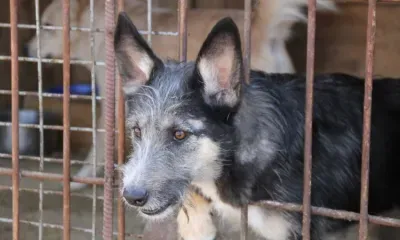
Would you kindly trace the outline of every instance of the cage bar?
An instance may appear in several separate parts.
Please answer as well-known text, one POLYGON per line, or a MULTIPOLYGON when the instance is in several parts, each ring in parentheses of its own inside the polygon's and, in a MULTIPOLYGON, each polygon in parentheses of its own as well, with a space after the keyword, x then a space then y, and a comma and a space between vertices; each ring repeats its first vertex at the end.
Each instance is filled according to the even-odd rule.
MULTIPOLYGON (((360 217, 359 218, 360 214, 358 213, 342 210, 331 209, 322 207, 317 207, 311 206, 311 214, 315 215, 327 217, 335 219, 340 219, 350 221, 359 221, 360 217)), ((262 201, 251 203, 251 205, 255 205, 277 210, 295 212, 303 212, 303 206, 299 204, 290 203, 286 203, 274 201, 265 200, 262 201)), ((384 226, 396 227, 400 227, 400 219, 370 215, 368 217, 371 223, 372 223, 384 226)))
MULTIPOLYGON (((63 240, 70 240, 70 226, 71 228, 70 219, 70 97, 69 99, 70 91, 64 91, 63 96, 63 228, 63 240)), ((69 89, 70 87, 70 20, 70 0, 63 0, 63 89, 69 89)))
POLYGON ((19 119, 19 97, 18 93, 19 89, 19 77, 18 46, 18 28, 17 30, 19 0, 10 0, 10 15, 11 35, 10 33, 11 41, 11 68, 12 106, 12 173, 12 184, 13 188, 12 195, 12 212, 13 220, 12 224, 13 240, 19 240, 20 215, 19 208, 19 192, 20 180, 19 157, 19 125, 18 127, 19 119))
POLYGON ((315 55, 315 40, 316 18, 316 0, 308 0, 308 9, 307 32, 307 45, 306 80, 305 122, 304 159, 304 171, 303 194, 303 208, 302 231, 302 239, 306 240, 310 239, 311 211, 311 180, 312 158, 312 132, 313 98, 314 67, 315 55))
MULTIPOLYGON (((152 0, 147 0, 147 32, 150 33, 152 32, 152 0)), ((150 46, 151 46, 152 40, 152 34, 147 34, 147 41, 149 45, 150 46)))
MULTIPOLYGON (((118 113, 117 111, 118 117, 118 165, 121 166, 124 164, 125 160, 125 103, 123 90, 122 81, 121 77, 118 75, 117 85, 118 97, 118 113)), ((122 199, 122 192, 118 190, 119 196, 117 206, 118 216, 117 214, 118 220, 118 240, 125 240, 125 212, 124 203, 122 199)), ((118 11, 120 12, 124 10, 124 0, 118 0, 118 11)), ((121 180, 122 182, 122 172, 119 172, 118 176, 119 180, 119 187, 122 188, 121 180)), ((148 30, 151 31, 151 28, 148 30)), ((151 27, 151 22, 150 25, 151 27)))
MULTIPOLYGON (((38 180, 44 180, 57 181, 62 182, 64 177, 63 178, 63 174, 46 173, 34 171, 23 170, 19 172, 19 177, 25 177, 38 180)), ((100 185, 104 184, 104 180, 103 178, 83 177, 71 177, 71 182, 75 182, 89 184, 93 184, 100 185)), ((13 169, 0 167, 0 175, 6 175, 13 176, 13 169)))
POLYGON ((178 31, 179 37, 179 50, 178 48, 179 56, 179 60, 182 61, 186 61, 187 59, 187 11, 188 5, 187 0, 179 0, 178 13, 179 13, 178 18, 178 23, 179 33, 178 31))
POLYGON ((365 59, 366 63, 365 80, 363 118, 363 126, 362 149, 361 181, 361 190, 360 213, 359 240, 366 240, 368 236, 368 205, 369 183, 370 145, 371 117, 372 94, 373 82, 373 65, 375 44, 376 24, 376 0, 369 0, 368 11, 367 38, 366 55, 365 59))
MULTIPOLYGON (((244 57, 243 61, 244 75, 244 84, 250 84, 251 59, 251 22, 252 4, 252 0, 245 0, 244 13, 244 57)), ((241 207, 241 225, 240 240, 246 240, 248 236, 248 206, 246 205, 241 207)))
MULTIPOLYGON (((42 74, 41 49, 40 21, 39 12, 39 0, 35 0, 35 13, 36 35, 38 40, 37 43, 37 54, 38 60, 37 64, 38 82, 38 88, 39 110, 39 134, 40 134, 39 138, 40 143, 39 150, 39 169, 42 173, 44 170, 44 139, 43 116, 43 98, 42 79, 43 81, 42 74)), ((41 240, 43 239, 43 184, 42 180, 39 184, 39 218, 38 235, 38 239, 41 240)))
MULTIPOLYGON (((12 155, 0 153, 0 157, 12 158, 12 168, 0 168, 0 175, 12 176, 12 186, 0 186, 0 190, 12 191, 12 219, 0 218, 0 222, 13 224, 13 240, 19 239, 19 228, 21 223, 38 227, 38 239, 43 239, 43 228, 54 228, 63 230, 63 239, 69 239, 71 229, 90 234, 92 239, 96 239, 96 208, 97 200, 104 200, 103 238, 108 240, 115 236, 122 240, 127 236, 141 237, 140 235, 125 233, 125 214, 122 199, 113 199, 114 177, 114 134, 118 133, 118 165, 123 165, 125 156, 125 148, 124 103, 121 80, 117 80, 117 110, 118 122, 115 130, 115 90, 114 86, 115 60, 113 48, 114 14, 115 0, 106 0, 106 26, 102 28, 95 28, 93 7, 95 0, 90 0, 90 27, 71 27, 69 20, 69 0, 63 0, 63 26, 41 26, 39 18, 39 0, 35 0, 35 24, 18 24, 18 0, 10 0, 10 23, 0 23, 0 28, 11 28, 11 56, 0 56, 0 61, 11 61, 12 71, 12 90, 0 90, 0 94, 12 95, 12 122, 0 122, 0 126, 12 126, 12 155), (92 96, 70 95, 69 90, 62 94, 42 93, 42 63, 63 64, 63 81, 64 89, 69 89, 71 64, 91 65, 92 96), (91 164, 70 159, 70 131, 92 132, 94 155, 91 164), (70 196, 92 198, 92 229, 70 227, 70 196), (40 57, 40 29, 63 31, 63 59, 49 59, 40 57), (92 100, 92 127, 70 127, 69 110, 70 99, 81 99, 92 100), (40 129, 40 156, 27 156, 19 155, 18 138, 19 127, 40 129), (70 31, 90 32, 91 56, 89 60, 70 60, 69 37, 70 31), (43 196, 48 194, 63 196, 63 225, 43 223, 43 196), (19 91, 18 80, 18 70, 19 62, 37 62, 39 92, 19 91), (63 130, 64 135, 63 158, 45 158, 43 152, 43 129, 63 130), (39 194, 39 217, 37 222, 21 220, 19 214, 19 193, 25 191, 39 194), (19 124, 19 96, 39 96, 39 124, 19 124), (43 101, 44 97, 63 98, 63 126, 43 125, 43 101), (38 37, 37 50, 37 57, 18 57, 18 29, 35 29, 38 37), (91 177, 70 177, 70 164, 105 165, 105 178, 91 177), (19 183, 21 177, 43 181, 54 181, 63 182, 65 188, 61 191, 43 190, 43 182, 40 182, 39 189, 20 188, 19 183), (95 69, 106 65, 106 96, 95 96, 95 69), (96 61, 94 54, 94 33, 104 33, 106 44, 106 61, 96 61), (100 132, 106 132, 106 164, 96 163, 96 136, 100 132), (98 129, 96 121, 96 102, 105 99, 101 104, 106 104, 106 129, 98 129), (76 182, 95 185, 91 194, 70 193, 69 182, 76 182), (19 171, 19 159, 39 161, 39 171, 19 171), (63 163, 63 174, 45 173, 43 165, 47 162, 63 163), (113 232, 113 201, 118 203, 118 232, 113 232), (97 196, 96 185, 105 185, 104 196, 97 196)), ((305 139, 304 160, 304 185, 303 204, 284 203, 271 201, 262 201, 249 204, 284 211, 302 212, 303 216, 302 234, 304 239, 310 239, 310 230, 311 214, 333 218, 360 222, 358 239, 367 240, 368 223, 394 227, 400 227, 400 219, 368 215, 368 190, 371 102, 374 50, 376 27, 376 3, 399 3, 400 0, 335 0, 339 3, 355 3, 368 4, 368 14, 364 110, 362 156, 362 178, 360 208, 360 213, 311 206, 311 173, 312 159, 311 152, 312 113, 315 43, 315 0, 308 0, 307 71, 305 139)), ((188 1, 179 0, 178 15, 178 32, 152 31, 152 0, 147 0, 147 30, 139 32, 146 36, 150 45, 153 35, 178 36, 179 46, 179 60, 186 61, 187 56, 187 13, 188 1)), ((245 0, 244 56, 245 82, 249 84, 250 60, 251 0, 245 0)), ((241 239, 247 239, 248 207, 244 206, 241 213, 241 239)), ((118 0, 118 11, 123 9, 123 0, 118 0)))
MULTIPOLYGON (((91 68, 91 101, 92 123, 92 145, 93 153, 92 157, 93 171, 92 173, 93 177, 96 177, 97 161, 97 145, 96 138, 97 134, 96 103, 96 87, 95 82, 96 78, 95 73, 96 68, 95 61, 95 54, 94 45, 95 41, 94 34, 94 0, 90 0, 89 4, 90 12, 90 17, 89 15, 90 21, 90 47, 91 63, 92 61, 91 68)), ((96 240, 96 221, 97 211, 96 213, 97 205, 97 186, 93 184, 92 189, 92 240, 96 240)))
POLYGON ((244 17, 244 66, 244 70, 245 84, 249 84, 250 82, 251 61, 251 21, 252 5, 252 1, 250 0, 246 0, 245 2, 244 17))
MULTIPOLYGON (((63 230, 63 226, 62 225, 47 223, 43 223, 43 226, 47 228, 63 230)), ((138 240, 143 239, 143 235, 142 234, 126 233, 124 235, 132 239, 138 240)), ((92 230, 91 229, 76 227, 71 227, 71 230, 77 231, 89 234, 92 234, 92 230)), ((24 220, 20 220, 21 223, 32 226, 38 226, 39 224, 40 223, 32 221, 24 220)), ((11 223, 12 221, 12 219, 6 218, 1 218, 0 216, 0 222, 5 223, 11 223)), ((118 232, 113 232, 113 236, 118 236, 118 232)))
POLYGON ((114 30, 115 4, 115 0, 105 0, 105 46, 106 78, 106 85, 105 83, 106 90, 105 113, 105 126, 106 130, 105 139, 105 170, 104 183, 103 222, 103 240, 111 240, 113 231, 113 191, 114 169, 114 150, 115 144, 114 140, 115 118, 115 64, 114 41, 114 30))
MULTIPOLYGON (((105 33, 104 29, 100 28, 94 28, 92 31, 90 28, 84 27, 70 27, 70 31, 79 31, 86 32, 105 33)), ((179 32, 163 31, 151 31, 151 35, 156 35, 173 36, 177 36, 179 32)), ((42 26, 39 28, 46 30, 52 30, 59 31, 63 30, 63 26, 42 26)), ((31 24, 19 24, 16 26, 20 29, 36 29, 36 26, 31 24)), ((8 23, 0 23, 0 28, 10 28, 11 25, 8 23)), ((150 32, 143 30, 139 30, 139 33, 143 35, 148 35, 150 32)))
MULTIPOLYGON (((22 160, 27 160, 39 162, 41 161, 41 157, 36 156, 20 155, 19 154, 19 159, 22 160)), ((44 157, 43 160, 44 162, 57 163, 62 164, 64 159, 60 158, 44 157)), ((70 162, 71 165, 93 165, 93 163, 87 163, 83 161, 74 159, 71 159, 70 162)), ((0 158, 12 158, 12 155, 10 154, 0 153, 0 158)), ((103 164, 99 164, 97 165, 104 166, 104 164, 103 164)))
MULTIPOLYGON (((64 62, 64 60, 63 59, 59 59, 53 58, 51 59, 43 58, 41 59, 42 63, 52 63, 63 64, 64 62)), ((18 57, 18 61, 21 62, 38 62, 38 58, 32 57, 18 57)), ((91 64, 93 62, 86 60, 70 60, 70 64, 85 65, 91 64)), ((0 61, 2 61, 11 60, 11 57, 9 56, 0 55, 0 61)), ((97 60, 96 65, 102 66, 105 66, 105 63, 103 62, 98 61, 97 60)))

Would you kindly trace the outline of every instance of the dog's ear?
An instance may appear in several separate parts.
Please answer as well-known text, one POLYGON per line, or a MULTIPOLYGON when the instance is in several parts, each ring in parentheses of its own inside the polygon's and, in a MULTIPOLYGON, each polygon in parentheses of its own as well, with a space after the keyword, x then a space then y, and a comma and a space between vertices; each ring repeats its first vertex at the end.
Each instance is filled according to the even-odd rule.
POLYGON ((114 46, 117 64, 119 73, 122 79, 125 93, 130 93, 135 92, 137 88, 147 83, 150 79, 152 71, 157 67, 161 66, 162 64, 161 60, 156 56, 141 35, 126 13, 122 11, 119 15, 114 37, 114 46))
POLYGON ((232 107, 236 106, 239 101, 240 85, 244 75, 240 36, 238 28, 231 18, 224 18, 215 25, 207 37, 201 48, 196 61, 196 70, 200 78, 200 85, 202 89, 202 93, 206 103, 215 106, 223 106, 232 107))

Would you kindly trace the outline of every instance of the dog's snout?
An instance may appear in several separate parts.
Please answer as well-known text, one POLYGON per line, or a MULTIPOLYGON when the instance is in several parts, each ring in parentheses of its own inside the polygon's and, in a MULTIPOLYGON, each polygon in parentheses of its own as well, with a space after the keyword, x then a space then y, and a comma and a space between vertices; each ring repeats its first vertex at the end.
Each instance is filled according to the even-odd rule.
POLYGON ((147 201, 148 197, 148 193, 145 189, 141 188, 125 188, 123 192, 123 196, 129 204, 133 205, 134 206, 140 207, 145 205, 147 201))

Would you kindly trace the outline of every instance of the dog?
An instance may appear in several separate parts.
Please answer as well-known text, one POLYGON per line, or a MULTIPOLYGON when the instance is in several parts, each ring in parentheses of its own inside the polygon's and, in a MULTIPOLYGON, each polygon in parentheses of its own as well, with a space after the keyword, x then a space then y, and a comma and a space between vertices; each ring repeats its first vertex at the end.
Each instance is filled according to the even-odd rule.
MULTIPOLYGON (((290 35, 290 31, 293 24, 306 19, 301 12, 302 7, 307 5, 307 0, 254 0, 252 18, 252 47, 251 62, 253 68, 268 72, 285 73, 294 73, 294 68, 286 48, 285 44, 290 35)), ((243 32, 244 11, 240 10, 216 9, 197 9, 188 11, 188 59, 193 60, 208 32, 217 20, 225 16, 231 16, 243 32)), ((41 56, 49 58, 62 58, 62 51, 60 44, 62 40, 62 31, 41 30, 41 56)), ((91 60, 90 37, 89 32, 80 32, 72 31, 70 35, 71 49, 71 59, 91 60)), ((90 27, 90 8, 88 0, 70 0, 70 7, 71 11, 70 18, 71 26, 82 27, 90 27)), ((176 31, 177 21, 177 12, 165 9, 156 9, 153 13, 153 31, 176 31)), ((177 58, 178 41, 175 37, 158 35, 152 37, 152 47, 159 53, 162 58, 177 58)), ((41 24, 49 26, 62 26, 62 0, 54 0, 44 11, 41 17, 41 24)), ((125 6, 126 12, 132 17, 139 28, 146 29, 146 19, 147 13, 145 1, 126 1, 125 6)), ((84 165, 75 176, 90 177, 104 168, 99 165, 96 170, 90 164, 93 160, 94 149, 93 145, 85 161, 90 165, 84 165)), ((94 10, 94 29, 100 29, 104 27, 104 1, 95 1, 94 10)), ((97 62, 105 60, 104 51, 104 35, 95 33, 94 42, 94 57, 97 62)), ((96 65, 95 70, 96 81, 99 87, 99 95, 105 97, 105 78, 104 68, 96 65)), ((97 154, 98 162, 104 162, 104 154, 102 150, 104 145, 104 137, 98 133, 96 140, 98 149, 97 154)), ((35 57, 37 53, 37 45, 38 37, 36 36, 27 43, 28 56, 35 57)), ((317 0, 319 10, 335 10, 335 6, 332 0, 317 0)), ((79 190, 87 185, 79 183, 71 183, 71 191, 79 190)), ((104 126, 104 104, 102 104, 101 116, 98 120, 98 126, 104 126)), ((88 70, 92 70, 90 65, 86 65, 88 70)))
MULTIPOLYGON (((131 138, 133 149, 128 161, 121 170, 123 174, 122 196, 127 205, 136 209, 142 217, 151 220, 163 219, 177 214, 186 218, 178 218, 179 224, 198 221, 197 215, 184 214, 186 206, 195 205, 198 201, 191 201, 192 186, 199 190, 210 202, 215 211, 234 226, 240 227, 240 207, 262 200, 302 204, 304 160, 303 159, 305 112, 305 76, 292 74, 269 74, 262 71, 251 70, 251 83, 243 83, 244 75, 240 33, 234 21, 229 17, 221 20, 213 27, 202 45, 195 60, 185 63, 171 60, 164 62, 160 59, 142 37, 126 13, 120 13, 115 33, 115 48, 118 70, 123 81, 127 110, 126 126, 131 138)), ((312 170, 311 202, 313 206, 359 212, 360 208, 364 84, 362 79, 350 75, 336 73, 315 75, 314 84, 312 170)), ((398 205, 400 198, 398 186, 399 162, 397 158, 400 152, 396 144, 400 136, 400 82, 395 79, 375 79, 373 86, 369 188, 369 214, 380 214, 398 205)), ((301 239, 302 213, 274 210, 250 204, 248 223, 252 230, 264 239, 275 240, 301 239)), ((311 216, 311 240, 325 239, 336 232, 351 226, 352 222, 319 216, 311 216)), ((199 231, 200 236, 190 233, 192 228, 180 229, 181 235, 189 235, 188 239, 215 239, 211 224, 205 234, 199 231)))

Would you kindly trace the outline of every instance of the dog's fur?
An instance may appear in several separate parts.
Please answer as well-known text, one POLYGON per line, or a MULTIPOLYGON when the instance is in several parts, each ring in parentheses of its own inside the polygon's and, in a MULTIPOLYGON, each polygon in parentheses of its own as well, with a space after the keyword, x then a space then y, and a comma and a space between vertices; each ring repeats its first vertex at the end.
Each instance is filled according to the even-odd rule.
MULTIPOLYGON (((200 201, 192 201, 188 195, 190 185, 197 187, 211 202, 213 208, 224 218, 238 224, 242 205, 261 200, 271 200, 301 204, 303 191, 303 169, 305 86, 305 76, 286 74, 269 74, 259 71, 251 71, 251 84, 242 84, 244 74, 239 31, 232 19, 226 18, 218 22, 208 35, 200 50, 195 62, 181 63, 173 61, 162 62, 145 42, 127 15, 122 13, 119 17, 115 35, 115 47, 118 68, 124 83, 127 107, 127 129, 131 132, 133 152, 123 170, 123 191, 139 188, 148 190, 148 201, 142 206, 136 208, 143 217, 153 220, 164 218, 180 211, 178 219, 180 224, 187 222, 197 222, 197 217, 182 210, 181 205, 189 206, 200 201), (176 130, 184 131, 187 137, 179 141, 173 136, 176 130)), ((364 86, 362 79, 342 74, 316 75, 314 84, 312 192, 311 205, 358 212, 360 203, 361 156, 364 86)), ((393 79, 377 79, 374 83, 371 126, 369 213, 378 214, 397 206, 400 200, 398 186, 399 162, 397 158, 400 152, 396 144, 400 134, 400 82, 393 79)), ((271 210, 256 206, 249 206, 249 226, 264 239, 275 240, 301 239, 301 213, 271 210)), ((349 226, 350 222, 313 215, 311 225, 312 240, 318 240, 349 226)), ((214 239, 215 230, 200 236, 181 230, 181 234, 189 235, 188 239, 214 239)))
MULTIPOLYGON (((283 73, 292 73, 294 70, 286 48, 285 43, 289 36, 291 28, 294 23, 306 19, 300 9, 307 4, 307 0, 254 0, 254 10, 252 18, 252 68, 268 72, 283 73)), ((188 11, 188 59, 194 59, 207 33, 218 19, 227 16, 232 17, 242 31, 244 11, 221 9, 216 10, 208 9, 197 9, 188 11)), ((62 51, 60 45, 62 41, 62 31, 41 30, 41 57, 62 57, 62 51)), ((71 59, 91 60, 90 36, 88 32, 77 32, 73 31, 70 36, 71 42, 71 59)), ((71 26, 90 27, 90 11, 88 0, 70 0, 71 14, 71 26)), ((175 11, 156 9, 153 13, 153 31, 176 31, 177 21, 177 16, 175 11)), ((176 37, 166 36, 152 36, 152 45, 162 58, 176 58, 178 43, 176 37)), ((126 11, 134 20, 140 29, 146 29, 146 5, 143 0, 126 1, 126 11)), ((47 25, 62 26, 62 0, 54 0, 45 10, 41 18, 41 23, 47 25)), ((94 29, 104 28, 104 1, 95 1, 94 10, 94 29)), ((104 60, 104 35, 96 32, 94 40, 94 58, 98 61, 104 60)), ((102 97, 105 97, 105 80, 104 67, 95 67, 96 80, 102 97)), ((104 137, 98 134, 96 140, 99 150, 97 154, 98 162, 103 160, 103 155, 104 137)), ((27 45, 29 56, 36 56, 38 38, 34 37, 27 45)), ((88 177, 93 175, 93 165, 84 165, 76 176, 88 177)), ((319 9, 331 10, 335 9, 334 5, 331 0, 317 0, 319 9)), ((71 183, 71 190, 76 190, 86 186, 85 184, 71 183)), ((102 114, 98 122, 99 127, 104 126, 104 111, 102 107, 102 114)), ((93 146, 85 161, 91 163, 93 158, 93 146)), ((100 166, 94 171, 98 172, 103 168, 100 166)), ((87 65, 89 71, 91 66, 87 65)))

